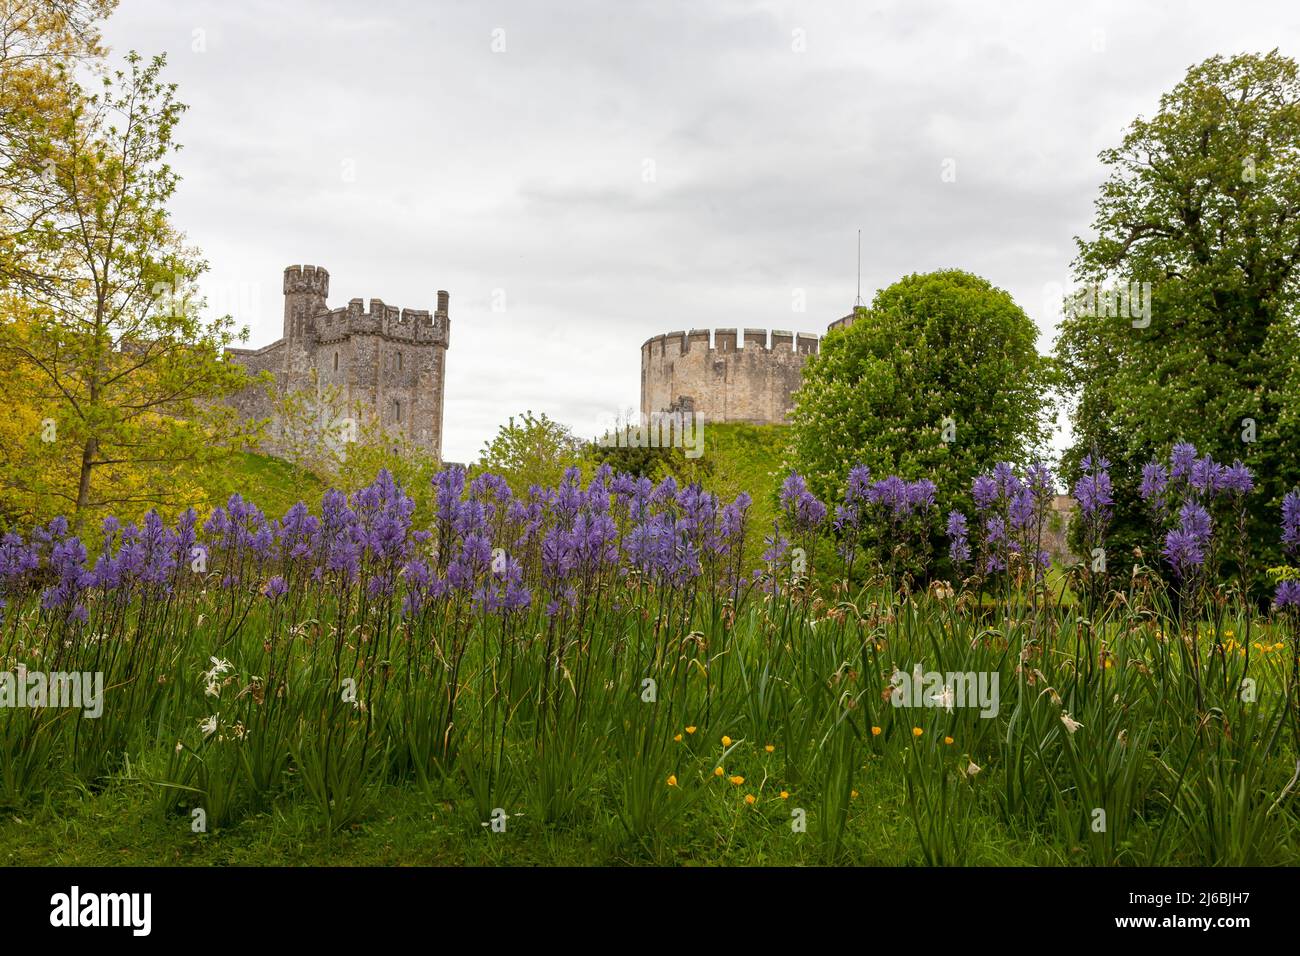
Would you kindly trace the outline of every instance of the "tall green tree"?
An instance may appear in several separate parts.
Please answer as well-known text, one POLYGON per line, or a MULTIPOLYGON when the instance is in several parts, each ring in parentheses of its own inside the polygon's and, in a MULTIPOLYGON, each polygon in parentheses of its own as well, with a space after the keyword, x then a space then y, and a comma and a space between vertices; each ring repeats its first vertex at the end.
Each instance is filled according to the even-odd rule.
POLYGON ((15 281, 23 314, 0 316, 0 356, 34 373, 42 431, 28 437, 34 456, 46 465, 0 476, 11 492, 29 499, 52 500, 77 515, 110 508, 130 513, 148 506, 200 500, 196 469, 207 468, 251 436, 222 398, 245 384, 243 369, 222 360, 224 349, 236 339, 229 319, 203 320, 193 282, 207 267, 175 227, 167 210, 179 180, 169 161, 179 147, 173 136, 184 106, 175 99, 175 85, 162 82, 163 57, 147 61, 132 53, 123 68, 103 77, 100 91, 87 92, 65 73, 62 100, 68 108, 22 115, 5 129, 11 164, 36 177, 41 189, 28 207, 34 240, 21 242, 22 268, 15 281))
POLYGON ((1127 544, 1153 541, 1134 502, 1142 464, 1184 440, 1223 461, 1244 460, 1259 476, 1252 538, 1270 553, 1276 551, 1276 509, 1285 490, 1300 481, 1300 450, 1295 441, 1298 345, 1296 301, 1300 242, 1300 89, 1296 63, 1274 51, 1263 55, 1215 56, 1191 68, 1180 84, 1163 96, 1154 117, 1134 119, 1120 145, 1100 154, 1109 171, 1096 202, 1092 237, 1078 239, 1075 278, 1088 290, 1121 288, 1149 296, 1149 317, 1131 308, 1106 309, 1086 300, 1064 320, 1056 345, 1070 401, 1075 442, 1065 457, 1066 472, 1075 475, 1082 456, 1096 450, 1110 459, 1120 510, 1114 527, 1117 539, 1127 544))
POLYGON ((1001 459, 1020 463, 1043 449, 1052 364, 1036 351, 1037 328, 1009 294, 977 276, 956 269, 908 276, 877 293, 870 308, 860 310, 854 324, 826 335, 819 355, 807 364, 792 419, 791 458, 816 493, 832 501, 841 494, 848 469, 861 462, 879 478, 895 472, 910 480, 928 476, 938 485, 940 506, 946 508, 965 502, 974 476, 1001 459))

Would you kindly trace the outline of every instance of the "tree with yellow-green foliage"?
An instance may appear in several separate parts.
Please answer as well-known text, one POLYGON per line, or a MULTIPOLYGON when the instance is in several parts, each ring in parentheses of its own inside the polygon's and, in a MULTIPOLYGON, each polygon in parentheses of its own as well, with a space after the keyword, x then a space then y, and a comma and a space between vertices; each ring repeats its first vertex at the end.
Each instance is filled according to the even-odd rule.
POLYGON ((532 485, 547 487, 557 485, 568 468, 584 466, 584 445, 568 427, 551 419, 544 413, 536 417, 530 409, 517 418, 513 415, 490 441, 484 443, 478 460, 471 470, 474 475, 491 472, 504 478, 517 495, 525 494, 532 485))
MULTIPOLYGON (((93 27, 83 26, 80 53, 66 52, 56 26, 71 22, 50 13, 52 66, 39 81, 6 62, 6 97, 23 86, 34 93, 29 101, 9 100, 1 121, 0 192, 0 362, 31 404, 13 427, 27 431, 14 436, 22 453, 7 457, 0 479, 4 510, 12 517, 37 517, 54 509, 78 516, 110 510, 130 516, 152 506, 201 503, 198 477, 256 436, 221 399, 247 383, 243 369, 223 360, 224 349, 236 339, 230 319, 203 320, 193 282, 207 268, 169 218, 167 207, 179 180, 168 161, 178 148, 173 135, 185 107, 175 99, 175 86, 160 79, 165 59, 128 55, 124 68, 102 77, 102 89, 92 93, 80 87, 67 67, 75 55, 100 55, 93 27)), ((86 15, 111 8, 111 4, 71 3, 62 5, 86 15)))

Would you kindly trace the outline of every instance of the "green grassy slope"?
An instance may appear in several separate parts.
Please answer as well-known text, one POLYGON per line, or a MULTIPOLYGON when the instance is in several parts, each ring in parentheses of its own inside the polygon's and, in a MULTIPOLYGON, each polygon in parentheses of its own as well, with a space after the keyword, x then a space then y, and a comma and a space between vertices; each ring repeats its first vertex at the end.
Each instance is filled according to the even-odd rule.
POLYGON ((315 510, 327 486, 312 473, 283 460, 262 454, 240 453, 235 455, 220 469, 205 476, 204 487, 212 503, 223 503, 236 492, 262 509, 268 516, 279 517, 300 499, 315 510))

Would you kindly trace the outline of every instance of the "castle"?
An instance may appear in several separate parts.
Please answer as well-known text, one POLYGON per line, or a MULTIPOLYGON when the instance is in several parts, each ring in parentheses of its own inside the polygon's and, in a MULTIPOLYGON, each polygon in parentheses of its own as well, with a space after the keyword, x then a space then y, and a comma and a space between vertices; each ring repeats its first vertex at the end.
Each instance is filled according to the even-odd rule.
MULTIPOLYGON (((810 356, 818 355, 821 339, 817 335, 774 330, 770 333, 760 329, 745 329, 739 339, 735 328, 670 332, 647 340, 641 347, 641 414, 645 416, 664 411, 696 413, 708 422, 741 422, 753 424, 785 424, 793 405, 793 397, 801 385, 804 366, 810 356)), ((828 332, 853 323, 856 311, 830 325, 828 332)))
MULTIPOLYGON (((373 298, 366 309, 361 298, 353 298, 346 307, 328 308, 329 274, 323 267, 293 265, 285 269, 283 282, 284 310, 282 338, 259 349, 227 349, 227 355, 254 375, 267 370, 275 376, 277 395, 333 392, 347 409, 359 408, 390 434, 398 434, 441 460, 446 351, 449 344, 449 293, 438 290, 436 311, 400 309, 373 298)), ((279 427, 274 401, 264 388, 252 385, 235 396, 234 405, 245 417, 271 420, 271 447, 279 427)))

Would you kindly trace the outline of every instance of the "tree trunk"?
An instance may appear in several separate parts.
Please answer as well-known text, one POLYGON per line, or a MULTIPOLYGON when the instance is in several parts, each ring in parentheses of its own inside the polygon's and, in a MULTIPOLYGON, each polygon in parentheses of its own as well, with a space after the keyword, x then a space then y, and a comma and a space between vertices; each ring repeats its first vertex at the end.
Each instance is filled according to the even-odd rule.
POLYGON ((88 503, 90 488, 91 473, 94 456, 97 450, 97 440, 94 436, 87 438, 83 450, 80 469, 78 492, 75 512, 75 516, 79 525, 84 511, 88 503))

